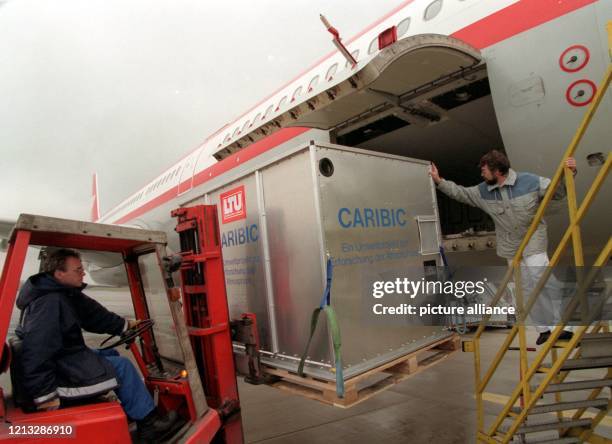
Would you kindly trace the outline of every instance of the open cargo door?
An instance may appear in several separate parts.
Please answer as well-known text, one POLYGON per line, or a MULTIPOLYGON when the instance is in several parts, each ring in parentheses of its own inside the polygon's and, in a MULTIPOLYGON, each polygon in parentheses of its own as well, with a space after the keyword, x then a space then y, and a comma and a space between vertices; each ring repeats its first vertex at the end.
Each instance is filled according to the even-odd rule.
POLYGON ((214 157, 221 159, 239 150, 250 143, 267 136, 283 127, 296 126, 328 130, 374 117, 378 119, 382 113, 391 113, 413 124, 424 125, 442 119, 443 111, 432 103, 418 104, 409 103, 411 99, 428 90, 466 75, 481 64, 482 59, 479 51, 463 42, 448 36, 424 34, 403 39, 385 48, 356 71, 347 69, 338 74, 335 81, 327 82, 306 94, 295 106, 275 116, 239 139, 217 151, 214 157))

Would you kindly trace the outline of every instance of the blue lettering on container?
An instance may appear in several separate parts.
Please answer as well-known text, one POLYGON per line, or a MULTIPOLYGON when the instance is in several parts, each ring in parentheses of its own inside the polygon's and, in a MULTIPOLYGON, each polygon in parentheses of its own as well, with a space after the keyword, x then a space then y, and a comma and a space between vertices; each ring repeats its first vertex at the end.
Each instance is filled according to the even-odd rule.
POLYGON ((338 219, 340 224, 343 228, 347 228, 351 227, 351 222, 347 223, 344 223, 343 218, 343 213, 347 213, 350 218, 350 210, 347 208, 341 208, 338 213, 338 219))
POLYGON ((348 208, 344 207, 339 209, 338 214, 338 222, 342 228, 374 228, 401 227, 406 226, 407 222, 406 217, 406 210, 402 208, 348 208))
POLYGON ((236 246, 243 245, 257 241, 259 236, 257 224, 253 224, 242 227, 236 228, 222 233, 222 247, 224 248, 236 246))

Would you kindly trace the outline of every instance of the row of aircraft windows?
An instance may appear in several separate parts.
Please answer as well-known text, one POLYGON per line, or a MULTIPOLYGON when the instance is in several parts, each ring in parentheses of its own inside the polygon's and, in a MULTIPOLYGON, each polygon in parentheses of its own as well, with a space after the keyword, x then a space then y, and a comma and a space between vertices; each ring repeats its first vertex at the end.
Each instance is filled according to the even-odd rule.
POLYGON ((111 216, 122 211, 126 208, 131 206, 138 201, 143 197, 154 191, 159 187, 171 180, 178 175, 181 169, 181 166, 177 166, 173 171, 167 173, 164 177, 160 178, 153 184, 148 187, 146 191, 142 190, 137 194, 107 215, 111 216))
POLYGON ((177 176, 181 168, 181 166, 177 166, 173 171, 167 173, 164 177, 160 178, 153 184, 148 187, 146 193, 147 194, 155 190, 160 186, 163 185, 170 180, 177 176))
MULTIPOLYGON (((261 120, 265 120, 268 115, 274 111, 278 111, 288 102, 288 96, 284 95, 281 99, 276 107, 272 104, 268 106, 263 114, 260 112, 256 114, 252 121, 248 120, 241 126, 237 126, 232 133, 227 133, 222 142, 219 146, 234 139, 256 123, 261 120)), ((442 9, 444 0, 434 0, 424 9, 423 18, 424 21, 429 21, 438 16, 442 9)), ((411 22, 411 18, 407 17, 397 24, 397 39, 401 38, 408 32, 411 22)), ((338 63, 334 63, 328 69, 326 73, 325 78, 328 82, 332 80, 339 67, 338 63)), ((311 92, 316 86, 321 78, 317 73, 310 81, 308 85, 307 92, 311 92)), ((370 43, 368 49, 368 55, 372 54, 378 50, 378 35, 370 43)), ((290 103, 294 102, 301 94, 303 89, 302 86, 298 86, 291 96, 290 103)), ((359 50, 355 50, 351 54, 354 59, 358 60, 359 54, 359 50)), ((350 67, 351 62, 347 61, 345 65, 345 69, 350 67)))

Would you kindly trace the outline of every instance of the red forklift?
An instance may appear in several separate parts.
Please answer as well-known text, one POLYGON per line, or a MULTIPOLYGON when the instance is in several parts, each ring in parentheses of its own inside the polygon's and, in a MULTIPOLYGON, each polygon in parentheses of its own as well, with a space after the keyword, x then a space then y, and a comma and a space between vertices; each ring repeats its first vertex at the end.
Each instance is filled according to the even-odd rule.
MULTIPOLYGON (((169 436, 160 437, 159 442, 186 443, 243 443, 243 434, 224 275, 216 206, 202 205, 174 210, 171 215, 177 218, 176 230, 180 238, 181 254, 168 256, 166 249, 167 239, 164 232, 23 214, 18 219, 9 239, 9 246, 0 282, 0 373, 10 372, 16 367, 10 363, 19 355, 17 341, 10 337, 9 327, 27 251, 30 246, 70 248, 87 253, 120 255, 125 265, 131 299, 136 319, 145 321, 123 333, 110 347, 124 346, 129 349, 158 408, 163 412, 176 411, 182 420, 169 436), (171 336, 175 354, 180 358, 170 362, 159 351, 161 335, 171 336), (180 285, 175 284, 176 276, 180 276, 180 285)), ((51 411, 30 411, 21 404, 21 388, 12 384, 12 390, 0 385, 0 441, 8 440, 12 443, 55 442, 88 443, 132 443, 135 438, 131 435, 128 420, 118 401, 109 396, 85 400, 82 404, 51 411)), ((245 315, 234 327, 246 337, 252 332, 253 318, 245 315)), ((11 374, 12 382, 20 379, 11 374)))

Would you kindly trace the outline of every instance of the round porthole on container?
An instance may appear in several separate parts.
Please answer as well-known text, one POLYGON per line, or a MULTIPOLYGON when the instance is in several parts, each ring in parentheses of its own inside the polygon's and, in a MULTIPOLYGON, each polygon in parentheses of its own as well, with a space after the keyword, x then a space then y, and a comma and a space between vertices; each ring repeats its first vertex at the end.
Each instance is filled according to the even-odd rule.
POLYGON ((322 175, 326 177, 329 177, 333 175, 334 171, 334 166, 332 162, 329 158, 322 158, 319 162, 319 170, 322 175))

